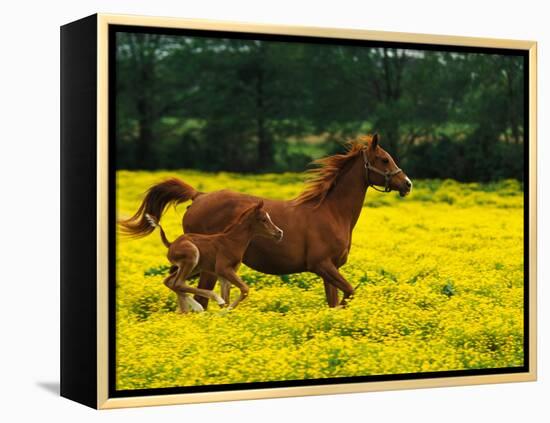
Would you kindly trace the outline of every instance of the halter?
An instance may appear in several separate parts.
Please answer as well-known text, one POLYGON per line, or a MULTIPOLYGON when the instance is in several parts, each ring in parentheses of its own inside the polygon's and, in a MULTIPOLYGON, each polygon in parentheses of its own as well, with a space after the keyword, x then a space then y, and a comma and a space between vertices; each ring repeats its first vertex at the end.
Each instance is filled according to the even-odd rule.
POLYGON ((362 151, 364 162, 366 177, 367 187, 371 187, 377 191, 382 192, 390 192, 391 190, 389 184, 392 177, 402 172, 402 171, 399 167, 392 171, 383 171, 371 165, 369 161, 365 150, 363 149, 362 151), (369 170, 382 175, 385 179, 385 185, 383 190, 378 188, 370 183, 369 176, 369 170))

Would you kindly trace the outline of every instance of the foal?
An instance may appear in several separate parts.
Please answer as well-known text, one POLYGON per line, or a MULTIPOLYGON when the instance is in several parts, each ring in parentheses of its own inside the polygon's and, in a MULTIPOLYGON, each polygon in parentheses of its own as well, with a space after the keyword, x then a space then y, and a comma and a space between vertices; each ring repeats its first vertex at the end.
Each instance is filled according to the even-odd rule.
POLYGON ((196 311, 203 311, 202 306, 187 294, 193 294, 214 300, 221 306, 225 305, 229 300, 230 283, 234 285, 240 289, 240 295, 228 308, 234 308, 248 296, 249 288, 236 273, 243 259, 243 255, 253 237, 258 236, 270 237, 280 241, 283 236, 283 231, 272 222, 270 216, 263 208, 263 199, 247 209, 229 226, 222 233, 212 234, 199 234, 191 233, 182 235, 172 242, 167 239, 164 230, 153 216, 145 214, 151 226, 159 228, 162 241, 168 249, 167 256, 171 264, 178 269, 169 275, 164 281, 165 285, 177 294, 181 311, 185 313, 191 308, 196 311), (222 284, 222 298, 213 291, 190 287, 185 281, 203 270, 218 275, 222 284))

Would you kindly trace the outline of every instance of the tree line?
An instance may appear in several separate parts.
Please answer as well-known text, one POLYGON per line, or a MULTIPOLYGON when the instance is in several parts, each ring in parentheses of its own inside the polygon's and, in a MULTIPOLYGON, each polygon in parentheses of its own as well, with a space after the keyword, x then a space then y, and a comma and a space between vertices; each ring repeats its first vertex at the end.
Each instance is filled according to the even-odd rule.
POLYGON ((443 51, 425 51, 393 48, 182 36, 119 32, 116 36, 116 126, 117 167, 127 169, 158 169, 195 168, 209 171, 264 172, 302 171, 312 159, 342 150, 341 142, 361 133, 379 132, 383 145, 409 174, 417 178, 452 178, 464 181, 485 181, 506 178, 522 179, 524 130, 524 58, 519 56, 443 51))

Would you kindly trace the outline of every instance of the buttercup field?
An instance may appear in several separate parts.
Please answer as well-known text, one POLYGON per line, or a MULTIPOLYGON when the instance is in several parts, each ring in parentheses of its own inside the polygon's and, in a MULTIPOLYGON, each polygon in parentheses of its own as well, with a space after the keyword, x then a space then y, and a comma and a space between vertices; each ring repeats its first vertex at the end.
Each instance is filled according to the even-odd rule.
MULTIPOLYGON (((163 285, 169 266, 158 232, 141 239, 117 237, 116 290, 116 390, 310 379, 471 369, 516 367, 523 366, 523 299, 523 186, 515 180, 486 183, 461 183, 450 180, 415 180, 412 193, 403 199, 396 193, 383 194, 369 189, 360 218, 353 232, 352 246, 348 261, 339 271, 357 289, 346 308, 327 308, 322 279, 311 273, 275 276, 256 272, 243 265, 238 273, 251 289, 249 297, 234 310, 221 309, 212 301, 205 313, 178 314, 175 294, 163 285)), ((191 171, 118 171, 116 193, 118 218, 127 218, 135 212, 146 188, 169 177, 177 177, 204 192, 225 188, 273 199, 292 199, 303 190, 305 175, 296 173, 253 175, 191 171)), ((181 219, 189 203, 169 208, 161 219, 170 240, 182 234, 181 219)))

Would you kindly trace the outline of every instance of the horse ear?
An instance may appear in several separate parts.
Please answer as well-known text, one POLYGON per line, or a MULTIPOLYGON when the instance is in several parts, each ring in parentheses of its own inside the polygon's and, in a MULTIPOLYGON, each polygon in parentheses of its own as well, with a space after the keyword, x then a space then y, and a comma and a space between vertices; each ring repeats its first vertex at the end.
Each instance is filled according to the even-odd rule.
POLYGON ((372 137, 370 145, 370 148, 374 150, 378 146, 379 142, 379 137, 377 133, 375 133, 372 137))
POLYGON ((255 208, 258 210, 260 210, 264 205, 264 201, 262 200, 264 199, 260 200, 257 204, 255 208))

